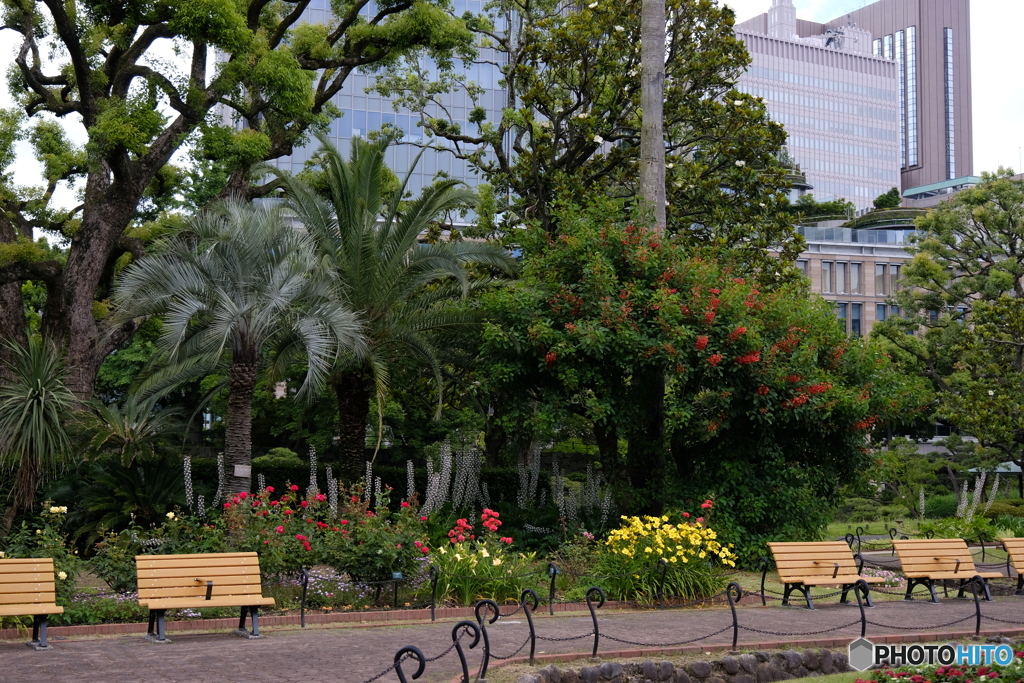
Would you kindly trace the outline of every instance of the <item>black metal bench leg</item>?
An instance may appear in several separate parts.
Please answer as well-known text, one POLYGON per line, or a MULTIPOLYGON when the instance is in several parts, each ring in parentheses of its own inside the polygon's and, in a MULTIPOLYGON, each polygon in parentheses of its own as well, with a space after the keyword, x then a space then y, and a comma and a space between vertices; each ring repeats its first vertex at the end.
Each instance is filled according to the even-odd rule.
MULTIPOLYGON (((928 579, 927 586, 931 596, 931 602, 938 604, 939 602, 935 590, 934 585, 934 581, 928 579)), ((946 594, 948 597, 948 590, 946 594)))
POLYGON ((1018 580, 1016 592, 1016 595, 1021 595, 1024 590, 1024 574, 1018 573, 1018 580))
POLYGON ((991 593, 988 579, 982 579, 982 584, 986 601, 993 601, 991 593))
POLYGON ((963 598, 966 584, 966 580, 961 579, 959 583, 957 598, 963 598))
POLYGON ((912 593, 914 588, 916 584, 914 579, 908 579, 907 588, 905 596, 905 600, 910 601, 914 599, 912 593))
POLYGON ((165 609, 156 610, 157 636, 157 640, 160 642, 166 642, 165 621, 165 609))
POLYGON ((804 595, 807 604, 807 608, 811 610, 815 610, 811 597, 811 590, 809 586, 803 586, 802 591, 804 595))
POLYGON ((40 649, 44 649, 48 647, 47 635, 48 621, 48 615, 40 615, 37 617, 38 637, 38 643, 37 647, 40 649))
POLYGON ((864 592, 865 603, 866 607, 870 608, 874 607, 871 596, 870 591, 870 586, 864 592))
POLYGON ((252 635, 255 637, 259 637, 258 614, 258 606, 251 607, 252 635))
POLYGON ((781 603, 782 606, 789 606, 789 597, 792 591, 792 584, 788 584, 784 584, 784 588, 783 597, 781 603))
POLYGON ((151 609, 149 612, 149 621, 148 628, 147 637, 156 637, 155 629, 156 611, 151 609))
POLYGON ((241 631, 246 631, 246 622, 248 611, 248 607, 240 607, 240 618, 238 630, 241 631))
POLYGON ((39 615, 35 615, 33 619, 33 625, 32 638, 30 642, 30 645, 38 643, 39 639, 39 615))

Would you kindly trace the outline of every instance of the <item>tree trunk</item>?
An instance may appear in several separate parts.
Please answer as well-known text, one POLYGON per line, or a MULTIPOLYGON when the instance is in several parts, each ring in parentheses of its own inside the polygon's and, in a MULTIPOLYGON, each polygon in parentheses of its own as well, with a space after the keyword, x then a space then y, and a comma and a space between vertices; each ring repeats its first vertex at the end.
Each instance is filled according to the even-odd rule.
POLYGON ((20 462, 12 494, 13 499, 3 518, 3 527, 5 533, 9 532, 18 513, 19 509, 31 510, 34 504, 35 493, 39 478, 39 470, 38 463, 29 456, 23 456, 20 462))
POLYGON ((639 408, 639 416, 627 429, 628 438, 627 469, 633 488, 638 491, 644 500, 642 512, 659 515, 664 506, 663 492, 661 484, 665 468, 664 400, 665 386, 664 372, 659 368, 651 368, 634 376, 631 391, 633 398, 632 404, 639 408))
POLYGON ((229 497, 239 492, 247 492, 251 491, 252 427, 252 405, 258 374, 258 358, 234 358, 229 370, 229 393, 227 407, 225 439, 225 496, 229 497))
POLYGON ((594 433, 600 459, 602 464, 608 471, 617 466, 619 462, 618 441, 618 433, 614 425, 604 421, 594 422, 594 433))
MULTIPOLYGON (((372 372, 366 366, 340 372, 332 378, 332 387, 335 391, 338 407, 338 451, 342 470, 351 482, 363 475, 365 468, 365 436, 373 385, 372 372)), ((366 482, 369 487, 373 482, 366 482)))
POLYGON ((640 156, 640 186, 641 208, 653 215, 655 229, 662 230, 666 227, 665 158, 663 123, 663 110, 665 75, 666 13, 664 0, 642 0, 641 17, 641 106, 642 110, 640 156))

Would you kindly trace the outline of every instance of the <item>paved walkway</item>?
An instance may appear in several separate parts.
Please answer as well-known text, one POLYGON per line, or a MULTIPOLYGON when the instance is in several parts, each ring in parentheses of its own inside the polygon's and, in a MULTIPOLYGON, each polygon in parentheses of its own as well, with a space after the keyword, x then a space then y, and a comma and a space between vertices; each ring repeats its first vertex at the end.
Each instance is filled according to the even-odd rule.
MULTIPOLYGON (((289 629, 264 629, 265 639, 245 640, 226 633, 194 634, 170 634, 172 643, 154 645, 137 636, 54 641, 52 650, 37 652, 18 642, 0 642, 0 678, 5 682, 60 683, 76 681, 225 683, 229 681, 295 683, 322 680, 362 683, 389 665, 399 647, 416 644, 428 657, 444 652, 451 644, 452 621, 408 626, 289 629)), ((726 628, 724 632, 696 643, 721 645, 732 642, 731 616, 728 608, 599 613, 602 651, 632 649, 632 645, 611 638, 657 646, 690 640, 726 628)), ((758 604, 739 609, 739 624, 754 630, 740 630, 740 644, 812 639, 814 633, 825 632, 818 638, 855 638, 859 633, 859 609, 836 604, 837 597, 821 601, 814 612, 802 608, 773 606, 762 608, 755 596, 743 599, 758 604)), ((974 630, 974 601, 949 599, 938 605, 922 602, 879 602, 868 614, 867 635, 935 631, 933 627, 964 618, 960 623, 944 628, 943 632, 974 630)), ((552 617, 536 615, 537 635, 552 638, 589 634, 593 628, 588 612, 552 617)), ((509 655, 524 642, 529 632, 521 612, 489 627, 493 653, 509 655)), ((998 597, 994 603, 982 603, 983 615, 1024 623, 1024 597, 998 597)), ((455 652, 428 666, 421 681, 446 682, 460 671, 455 652)), ((570 641, 538 641, 538 653, 575 652, 589 654, 593 641, 591 637, 570 641)), ((984 619, 981 629, 991 631, 1020 629, 1024 626, 984 619)), ((468 653, 471 671, 479 665, 478 649, 468 653)), ((393 671, 379 679, 385 683, 398 681, 393 671)))

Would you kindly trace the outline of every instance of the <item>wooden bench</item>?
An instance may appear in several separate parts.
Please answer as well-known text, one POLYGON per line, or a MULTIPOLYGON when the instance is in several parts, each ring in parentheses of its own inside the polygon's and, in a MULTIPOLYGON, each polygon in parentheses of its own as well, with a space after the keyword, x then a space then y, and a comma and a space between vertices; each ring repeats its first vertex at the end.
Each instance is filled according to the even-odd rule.
MULTIPOLYGON (((883 582, 881 577, 863 576, 849 545, 842 541, 830 542, 773 542, 767 544, 771 550, 780 580, 784 585, 782 604, 788 605, 790 596, 794 590, 802 593, 809 609, 814 609, 810 593, 811 586, 830 585, 842 585, 841 602, 845 604, 849 592, 857 582, 862 580, 867 584, 883 582)), ((867 606, 873 606, 869 592, 866 597, 867 606)), ((768 570, 766 564, 762 578, 763 589, 764 577, 768 570)))
POLYGON ((907 579, 906 600, 913 600, 912 592, 915 587, 921 585, 927 586, 933 603, 938 603, 934 582, 940 580, 960 580, 958 597, 963 597, 966 585, 976 577, 980 577, 986 600, 991 601, 991 594, 988 584, 988 579, 1002 577, 1000 572, 980 572, 976 569, 973 558, 964 539, 902 539, 893 541, 903 572, 907 579))
POLYGON ((1002 538, 997 540, 999 540, 1007 553, 1007 576, 1010 576, 1011 565, 1017 572, 1018 584, 1017 582, 1016 594, 1021 595, 1024 590, 1024 557, 1024 538, 1002 538))
POLYGON ((135 557, 138 577, 138 600, 140 605, 149 608, 149 626, 147 638, 160 642, 166 642, 164 615, 167 609, 217 607, 241 607, 241 616, 237 634, 258 639, 258 608, 263 605, 272 606, 276 600, 263 597, 258 557, 255 552, 241 553, 162 555, 141 555, 135 557), (247 613, 252 616, 252 633, 245 629, 247 613))
POLYGON ((47 635, 48 615, 64 613, 64 608, 55 604, 55 578, 53 560, 49 558, 30 558, 26 559, 0 559, 0 616, 34 616, 32 641, 27 644, 35 649, 48 649, 47 635))

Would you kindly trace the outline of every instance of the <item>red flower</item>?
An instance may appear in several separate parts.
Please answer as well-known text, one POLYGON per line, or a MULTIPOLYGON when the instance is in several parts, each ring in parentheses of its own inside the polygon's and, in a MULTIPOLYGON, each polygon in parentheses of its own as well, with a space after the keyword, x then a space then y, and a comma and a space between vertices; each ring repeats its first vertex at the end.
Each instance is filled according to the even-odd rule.
POLYGON ((426 554, 428 554, 430 551, 428 547, 426 546, 422 546, 420 549, 421 553, 426 554))
POLYGON ((254 500, 252 503, 252 507, 257 507, 261 505, 261 501, 257 500, 254 500))
POLYGON ((270 504, 272 506, 278 506, 280 502, 276 501, 271 501, 270 504))
POLYGON ((690 513, 686 512, 683 512, 682 515, 684 518, 688 518, 690 517, 690 513))
POLYGON ((309 542, 307 541, 303 541, 303 546, 306 551, 311 551, 311 546, 309 542))
POLYGON ((274 487, 270 486, 267 486, 265 489, 266 492, 272 493, 275 491, 274 487))
POLYGON ((545 362, 548 367, 552 366, 555 362, 557 358, 557 353, 553 351, 549 351, 545 357, 545 362))
POLYGON ((702 523, 704 522, 704 518, 702 517, 698 517, 696 520, 697 523, 702 523))
POLYGON ((329 526, 325 523, 317 521, 316 524, 318 528, 325 529, 329 526))
POLYGON ((406 508, 410 507, 410 503, 404 501, 400 504, 402 508, 406 508))
POLYGON ((309 506, 309 502, 305 500, 301 501, 300 505, 302 508, 306 508, 309 506))
POLYGON ((420 521, 428 521, 428 517, 426 516, 421 516, 420 519, 420 521))
POLYGON ((743 326, 738 326, 734 331, 729 334, 728 338, 727 338, 729 342, 734 342, 746 332, 747 328, 743 326))
POLYGON ((285 510, 284 509, 283 514, 288 515, 292 515, 294 511, 290 510, 285 510))
POLYGON ((711 356, 708 359, 709 364, 713 366, 717 366, 723 358, 722 354, 716 353, 711 356))
POLYGON ((418 548, 422 547, 422 545, 423 545, 421 541, 417 540, 418 541, 414 541, 414 546, 418 548))
POLYGON ((301 534, 296 534, 295 537, 298 540, 303 541, 307 540, 307 537, 301 534))
POLYGON ((366 512, 366 516, 369 517, 374 517, 375 515, 376 514, 372 511, 368 510, 366 512))
POLYGON ((297 485, 291 485, 290 490, 294 492, 295 492, 299 490, 299 486, 297 485))
POLYGON ((238 495, 239 498, 243 500, 247 499, 249 495, 248 492, 240 492, 238 495))
POLYGON ((720 294, 721 290, 717 288, 710 289, 710 291, 713 294, 720 294))
POLYGON ((326 496, 323 494, 317 494, 316 496, 316 500, 322 502, 326 500, 326 496))
POLYGON ((333 532, 337 532, 339 531, 339 527, 331 527, 331 529, 333 532))
POLYGON ((280 526, 276 527, 276 532, 279 533, 284 533, 284 529, 285 530, 284 526, 280 526))
POLYGON ((712 311, 710 311, 706 313, 704 317, 704 321, 709 324, 713 323, 713 322, 715 318, 715 313, 712 311))
POLYGON ((766 396, 768 395, 770 391, 769 387, 765 386, 766 385, 762 385, 757 388, 757 393, 762 396, 766 396))
POLYGON ((223 509, 229 509, 232 507, 231 503, 225 503, 223 507, 225 508, 223 509))
POLYGON ((736 363, 743 365, 748 364, 752 364, 760 361, 760 351, 755 351, 739 357, 735 359, 736 363))
POLYGON ((707 509, 712 507, 712 503, 709 501, 706 501, 700 505, 702 509, 707 509))
POLYGON ((346 519, 342 519, 344 520, 341 520, 340 524, 344 526, 349 524, 349 521, 346 519))
POLYGON ((695 347, 698 351, 704 350, 707 346, 709 339, 709 337, 705 335, 697 336, 695 347))

